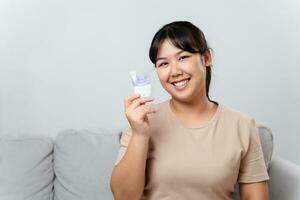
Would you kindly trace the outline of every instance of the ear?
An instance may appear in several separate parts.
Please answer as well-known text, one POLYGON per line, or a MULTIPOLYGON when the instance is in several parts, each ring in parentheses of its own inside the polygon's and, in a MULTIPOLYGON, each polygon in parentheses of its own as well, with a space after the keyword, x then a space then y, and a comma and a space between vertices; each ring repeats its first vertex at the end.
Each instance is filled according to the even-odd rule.
POLYGON ((208 49, 204 52, 203 56, 204 58, 204 62, 206 67, 210 67, 212 64, 212 58, 211 49, 208 49))

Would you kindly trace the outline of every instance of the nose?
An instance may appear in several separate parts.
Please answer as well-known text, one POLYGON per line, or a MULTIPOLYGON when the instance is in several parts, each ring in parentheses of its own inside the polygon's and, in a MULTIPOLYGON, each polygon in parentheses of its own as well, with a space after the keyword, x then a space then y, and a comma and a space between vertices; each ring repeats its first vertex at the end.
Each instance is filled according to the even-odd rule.
POLYGON ((171 73, 170 74, 172 78, 176 77, 180 75, 182 75, 182 69, 181 71, 180 67, 176 61, 174 61, 173 63, 172 61, 171 68, 171 73))

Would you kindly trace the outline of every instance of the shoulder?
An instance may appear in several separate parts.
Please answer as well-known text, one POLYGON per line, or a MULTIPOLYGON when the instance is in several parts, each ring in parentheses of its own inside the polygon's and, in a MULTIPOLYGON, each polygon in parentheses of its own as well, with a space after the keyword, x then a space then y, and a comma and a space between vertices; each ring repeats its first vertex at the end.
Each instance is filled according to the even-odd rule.
POLYGON ((241 126, 250 126, 254 124, 255 124, 255 119, 250 115, 242 111, 238 110, 235 108, 225 105, 221 105, 222 107, 222 117, 229 123, 234 123, 241 126))
POLYGON ((226 123, 222 123, 227 127, 230 127, 231 133, 233 133, 239 141, 242 146, 244 150, 248 149, 251 140, 256 141, 258 140, 258 130, 257 126, 256 121, 252 116, 246 113, 236 109, 229 106, 224 106, 223 104, 222 109, 222 121, 226 123))

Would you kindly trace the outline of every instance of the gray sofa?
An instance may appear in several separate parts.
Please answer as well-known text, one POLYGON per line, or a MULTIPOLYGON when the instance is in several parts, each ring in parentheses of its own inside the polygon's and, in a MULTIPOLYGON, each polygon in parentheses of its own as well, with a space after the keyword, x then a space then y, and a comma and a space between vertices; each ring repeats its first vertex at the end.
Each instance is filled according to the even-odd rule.
MULTIPOLYGON (((8 135, 0 137, 0 200, 98 200, 113 200, 109 185, 111 173, 118 153, 119 145, 119 134, 110 132, 103 129, 84 129, 82 130, 66 130, 61 132, 53 139, 49 137, 24 135, 8 135)), ((270 180, 269 182, 271 200, 300 200, 300 167, 292 163, 281 158, 273 157, 271 160, 273 148, 273 138, 270 129, 259 124, 259 132, 262 143, 266 163, 269 169, 270 180)))

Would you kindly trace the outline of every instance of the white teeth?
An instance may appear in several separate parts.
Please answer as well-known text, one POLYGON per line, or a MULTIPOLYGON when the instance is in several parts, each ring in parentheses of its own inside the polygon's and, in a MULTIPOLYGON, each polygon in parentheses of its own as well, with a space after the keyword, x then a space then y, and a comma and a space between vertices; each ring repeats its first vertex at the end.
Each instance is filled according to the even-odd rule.
POLYGON ((188 81, 189 80, 185 80, 180 82, 174 83, 175 86, 181 86, 185 85, 188 81))

